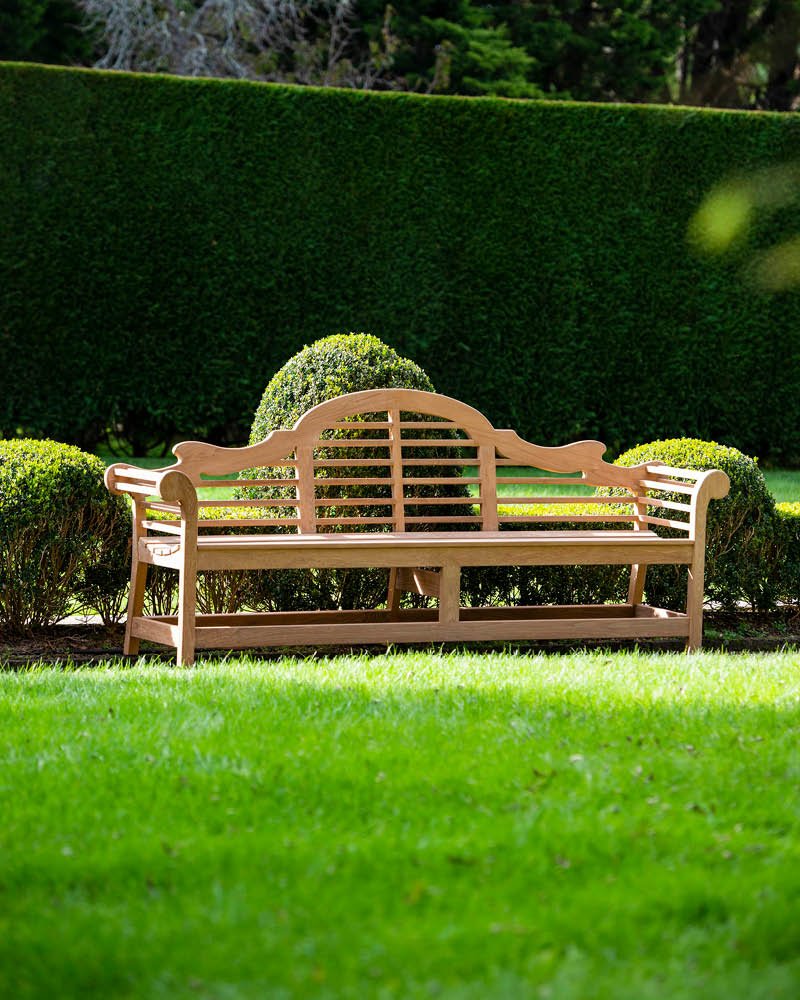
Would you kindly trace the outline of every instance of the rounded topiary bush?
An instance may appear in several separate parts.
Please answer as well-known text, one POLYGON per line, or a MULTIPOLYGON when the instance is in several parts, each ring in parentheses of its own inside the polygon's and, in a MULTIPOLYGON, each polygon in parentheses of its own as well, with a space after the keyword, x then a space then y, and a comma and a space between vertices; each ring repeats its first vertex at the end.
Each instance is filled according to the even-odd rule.
POLYGON ((775 550, 773 564, 778 598, 790 604, 800 604, 800 502, 786 502, 776 504, 777 526, 775 550))
MULTIPOLYGON (((260 442, 273 430, 291 427, 310 408, 338 395, 380 388, 401 388, 434 391, 434 386, 422 368, 410 359, 403 357, 375 336, 364 333, 330 335, 307 346, 284 365, 267 385, 253 422, 250 438, 251 445, 260 442)), ((382 570, 305 570, 301 571, 272 571, 258 575, 256 605, 273 610, 296 610, 374 607, 386 601, 387 573, 382 570)), ((279 504, 285 494, 280 486, 247 490, 247 496, 265 499, 284 514, 291 512, 279 504)), ((242 478, 285 478, 292 474, 283 468, 261 468, 242 473, 242 478)), ((351 497, 375 493, 375 489, 350 486, 339 495, 351 497)), ((341 475, 358 478, 359 470, 339 469, 341 475)), ((465 489, 457 487, 449 495, 466 496, 465 489)), ((372 457, 369 449, 359 452, 359 458, 372 457)), ((441 489, 431 488, 431 495, 442 495, 441 489)), ((336 431, 335 437, 345 437, 348 431, 336 431)), ((435 513, 445 513, 440 506, 435 513)))
POLYGON ((104 465, 100 459, 77 448, 47 440, 0 440, 0 628, 13 634, 35 627, 53 624, 71 612, 89 609, 99 612, 107 622, 118 616, 128 572, 129 510, 124 498, 110 494, 103 483, 104 465))
POLYGON ((255 415, 250 434, 250 444, 259 443, 274 429, 290 428, 311 407, 342 394, 387 387, 434 391, 434 387, 424 370, 414 362, 402 356, 375 336, 364 333, 350 333, 329 336, 306 346, 278 371, 267 386, 255 415))
MULTIPOLYGON (((629 466, 658 461, 674 467, 696 470, 721 469, 730 478, 730 492, 725 499, 711 501, 708 508, 705 585, 708 598, 727 610, 744 601, 757 610, 767 610, 774 606, 777 595, 773 570, 777 520, 775 504, 756 461, 735 448, 693 438, 680 438, 656 441, 640 445, 619 456, 615 464, 629 466)), ((674 566, 651 566, 647 572, 645 591, 649 604, 682 610, 686 597, 686 569, 674 566)), ((676 534, 669 529, 657 525, 653 530, 662 535, 676 534)), ((674 495, 672 499, 685 503, 685 496, 674 495)))

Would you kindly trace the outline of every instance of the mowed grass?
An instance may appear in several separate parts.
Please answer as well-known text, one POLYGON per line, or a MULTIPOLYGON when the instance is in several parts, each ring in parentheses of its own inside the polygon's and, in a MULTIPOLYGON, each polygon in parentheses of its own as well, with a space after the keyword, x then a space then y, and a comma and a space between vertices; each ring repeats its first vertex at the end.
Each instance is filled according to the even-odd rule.
POLYGON ((800 993, 800 655, 645 654, 417 653, 323 659, 211 660, 186 671, 155 663, 0 674, 0 996, 19 998, 524 998, 720 998, 792 998, 800 993))

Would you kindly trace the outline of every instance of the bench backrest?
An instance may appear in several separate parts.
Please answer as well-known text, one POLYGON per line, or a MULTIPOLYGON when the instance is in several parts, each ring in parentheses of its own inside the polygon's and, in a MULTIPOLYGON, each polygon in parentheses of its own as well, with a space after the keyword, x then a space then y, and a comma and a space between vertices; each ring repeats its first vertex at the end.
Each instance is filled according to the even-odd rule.
MULTIPOLYGON (((637 528, 659 524, 692 534, 692 498, 703 475, 652 464, 627 469, 604 462, 605 445, 597 441, 583 441, 559 447, 543 447, 525 441, 512 430, 496 430, 482 413, 455 399, 433 393, 404 389, 377 389, 337 397, 310 409, 292 428, 273 431, 263 442, 245 448, 225 448, 198 442, 183 442, 173 449, 178 461, 163 472, 178 470, 198 486, 230 489, 231 480, 217 478, 247 470, 263 470, 238 484, 249 495, 237 500, 201 501, 201 508, 254 508, 247 525, 308 533, 335 530, 483 530, 561 522, 587 524, 625 522, 637 528), (623 489, 628 496, 584 496, 578 486, 623 489), (498 498, 498 478, 522 493, 498 498), (578 513, 564 507, 576 503, 591 505, 578 513), (511 514, 501 507, 513 503, 511 514)), ((213 529, 242 523, 240 519, 201 518, 199 527, 213 529)), ((123 489, 126 468, 120 464, 113 472, 123 489)), ((169 504, 147 503, 149 509, 174 510, 169 504)))

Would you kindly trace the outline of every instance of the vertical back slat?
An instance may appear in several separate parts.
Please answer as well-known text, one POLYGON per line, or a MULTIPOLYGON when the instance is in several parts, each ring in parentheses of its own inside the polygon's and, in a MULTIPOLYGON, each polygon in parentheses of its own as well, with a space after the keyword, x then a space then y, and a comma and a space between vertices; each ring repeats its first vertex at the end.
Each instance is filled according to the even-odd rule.
POLYGON ((488 531, 495 531, 499 528, 497 503, 496 453, 494 445, 481 445, 478 450, 480 488, 480 506, 482 517, 482 529, 488 531))
POLYGON ((313 534, 316 530, 315 488, 314 465, 314 451, 312 445, 301 445, 296 448, 297 470, 296 492, 298 504, 299 522, 299 531, 303 534, 313 534))
POLYGON ((405 532, 405 507, 404 500, 403 467, 401 428, 401 416, 399 408, 393 408, 388 411, 391 467, 392 473, 392 500, 395 532, 405 532))

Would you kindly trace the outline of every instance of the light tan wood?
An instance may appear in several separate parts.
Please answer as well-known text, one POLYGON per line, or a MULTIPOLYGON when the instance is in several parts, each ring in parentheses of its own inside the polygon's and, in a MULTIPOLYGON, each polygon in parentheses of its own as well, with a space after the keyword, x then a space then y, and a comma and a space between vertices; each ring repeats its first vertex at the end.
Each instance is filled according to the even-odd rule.
POLYGON ((441 622, 435 621, 337 624, 232 626, 198 628, 198 648, 249 648, 263 646, 378 644, 396 643, 568 639, 613 639, 666 637, 685 638, 689 629, 684 618, 642 618, 628 617, 615 619, 603 618, 560 618, 516 621, 496 620, 441 622))
POLYGON ((131 631, 137 640, 142 639, 177 647, 178 630, 177 623, 177 617, 173 617, 169 622, 158 619, 154 616, 145 618, 139 617, 131 619, 131 631))
POLYGON ((483 521, 483 530, 488 531, 496 531, 499 527, 497 504, 498 506, 496 465, 496 450, 492 444, 485 444, 480 447, 478 453, 479 467, 479 482, 480 510, 483 521))
MULTIPOLYGON (((683 619, 688 630, 688 621, 685 613, 644 605, 617 604, 613 605, 568 605, 487 607, 464 607, 460 609, 460 619, 466 621, 520 621, 586 619, 673 618, 683 619)), ((340 623, 383 622, 392 620, 388 609, 362 610, 299 611, 287 612, 241 612, 197 615, 197 629, 213 626, 242 625, 336 624, 340 623)), ((431 608, 402 609, 400 619, 404 622, 438 622, 439 610, 431 608)), ((174 628, 177 623, 177 615, 161 615, 138 620, 174 628)))
MULTIPOLYGON (((660 538, 649 532, 576 530, 536 532, 411 532, 403 534, 384 532, 295 535, 201 535, 197 543, 199 570, 278 568, 336 568, 403 567, 414 568, 447 564, 462 566, 499 565, 563 565, 690 564, 693 558, 694 544, 688 539, 660 538)), ((180 539, 164 536, 140 540, 140 558, 158 565, 173 566, 180 551, 180 539)))
POLYGON ((436 570, 428 570, 417 568, 411 569, 404 567, 399 567, 391 571, 395 573, 396 586, 399 590, 418 594, 423 596, 438 597, 440 589, 440 573, 436 570))
POLYGON ((498 520, 502 523, 526 522, 535 523, 578 523, 582 522, 591 523, 603 522, 614 523, 635 523, 637 518, 633 515, 607 514, 599 512, 598 513, 558 514, 541 513, 526 515, 501 515, 498 520))
POLYGON ((443 625, 450 625, 459 622, 460 594, 460 568, 456 565, 446 565, 441 568, 439 579, 439 623, 443 625))
POLYGON ((401 420, 399 408, 393 407, 388 410, 388 417, 391 448, 392 494, 394 514, 394 530, 400 532, 405 531, 405 507, 403 477, 403 445, 401 437, 401 420))
POLYGON ((664 480, 646 479, 642 479, 641 484, 643 487, 669 493, 681 493, 693 497, 696 492, 696 485, 682 482, 664 480))
POLYGON ((616 496, 609 497, 605 496, 589 496, 577 498, 573 495, 562 495, 549 496, 543 495, 523 496, 513 495, 501 496, 498 501, 502 505, 559 505, 579 503, 588 506, 597 506, 612 505, 619 506, 632 504, 636 499, 632 497, 628 498, 616 496))
POLYGON ((132 545, 131 576, 125 633, 123 643, 123 655, 138 655, 140 645, 138 636, 132 632, 132 622, 142 614, 144 603, 148 565, 139 558, 139 540, 146 532, 144 524, 145 505, 138 496, 134 496, 132 506, 132 545))
POLYGON ((408 588, 402 586, 400 578, 403 569, 396 567, 391 567, 389 571, 389 575, 387 597, 387 608, 391 619, 396 619, 399 614, 402 592, 408 588))
POLYGON ((594 440, 547 448, 526 442, 511 430, 496 430, 480 412, 454 399, 414 390, 382 389, 342 396, 310 409, 292 428, 273 431, 261 444, 231 449, 191 441, 175 446, 176 463, 159 470, 144 470, 119 462, 106 472, 108 489, 132 496, 134 515, 131 593, 124 651, 135 652, 141 637, 176 646, 180 663, 192 663, 195 648, 314 643, 453 641, 487 639, 685 636, 691 649, 701 643, 706 513, 709 501, 727 494, 728 478, 719 471, 698 472, 649 463, 629 469, 604 462, 604 445, 594 440), (386 612, 333 612, 322 618, 300 613, 205 618, 196 614, 196 576, 199 571, 278 568, 354 568, 387 567, 389 578, 386 612), (462 609, 459 596, 461 568, 484 565, 600 565, 631 565, 628 603, 618 608, 462 609), (659 563, 688 566, 687 613, 675 614, 643 605, 646 566, 659 563), (214 478, 263 467, 288 469, 292 477, 238 481, 242 487, 283 486, 295 494, 289 498, 197 501, 196 487, 230 487, 231 480, 214 478), (150 563, 179 571, 179 613, 171 621, 142 617, 145 577, 150 563), (497 469, 519 466, 524 472, 504 481, 523 485, 602 486, 625 490, 630 496, 497 496, 497 469), (414 486, 478 485, 478 496, 422 497, 413 495, 414 486), (399 599, 404 589, 440 598, 438 611, 403 611, 399 599), (358 498, 330 495, 335 488, 389 486, 392 495, 358 498), (215 534, 220 528, 288 527, 297 533, 215 534), (204 518, 203 508, 236 508, 242 517, 204 518), (503 502, 531 507, 529 515, 497 515, 503 502), (558 507, 577 502, 596 509, 576 514, 557 514, 558 507), (450 506, 464 514, 415 514, 415 510, 450 506), (678 529, 680 538, 658 537, 652 526, 678 529), (687 514, 686 522, 650 513, 661 509, 687 514), (294 517, 263 516, 280 507, 297 508, 294 517), (631 507, 629 515, 603 512, 616 503, 631 507), (148 518, 148 510, 174 515, 170 522, 148 518), (539 524, 560 525, 556 530, 510 529, 539 524), (620 523, 619 530, 592 527, 602 522, 620 523), (441 457, 441 449, 460 449, 459 456, 441 457), (685 503, 668 498, 672 492, 686 497, 685 503), (368 448, 382 457, 362 457, 368 448), (420 458, 426 448, 438 454, 420 458))

